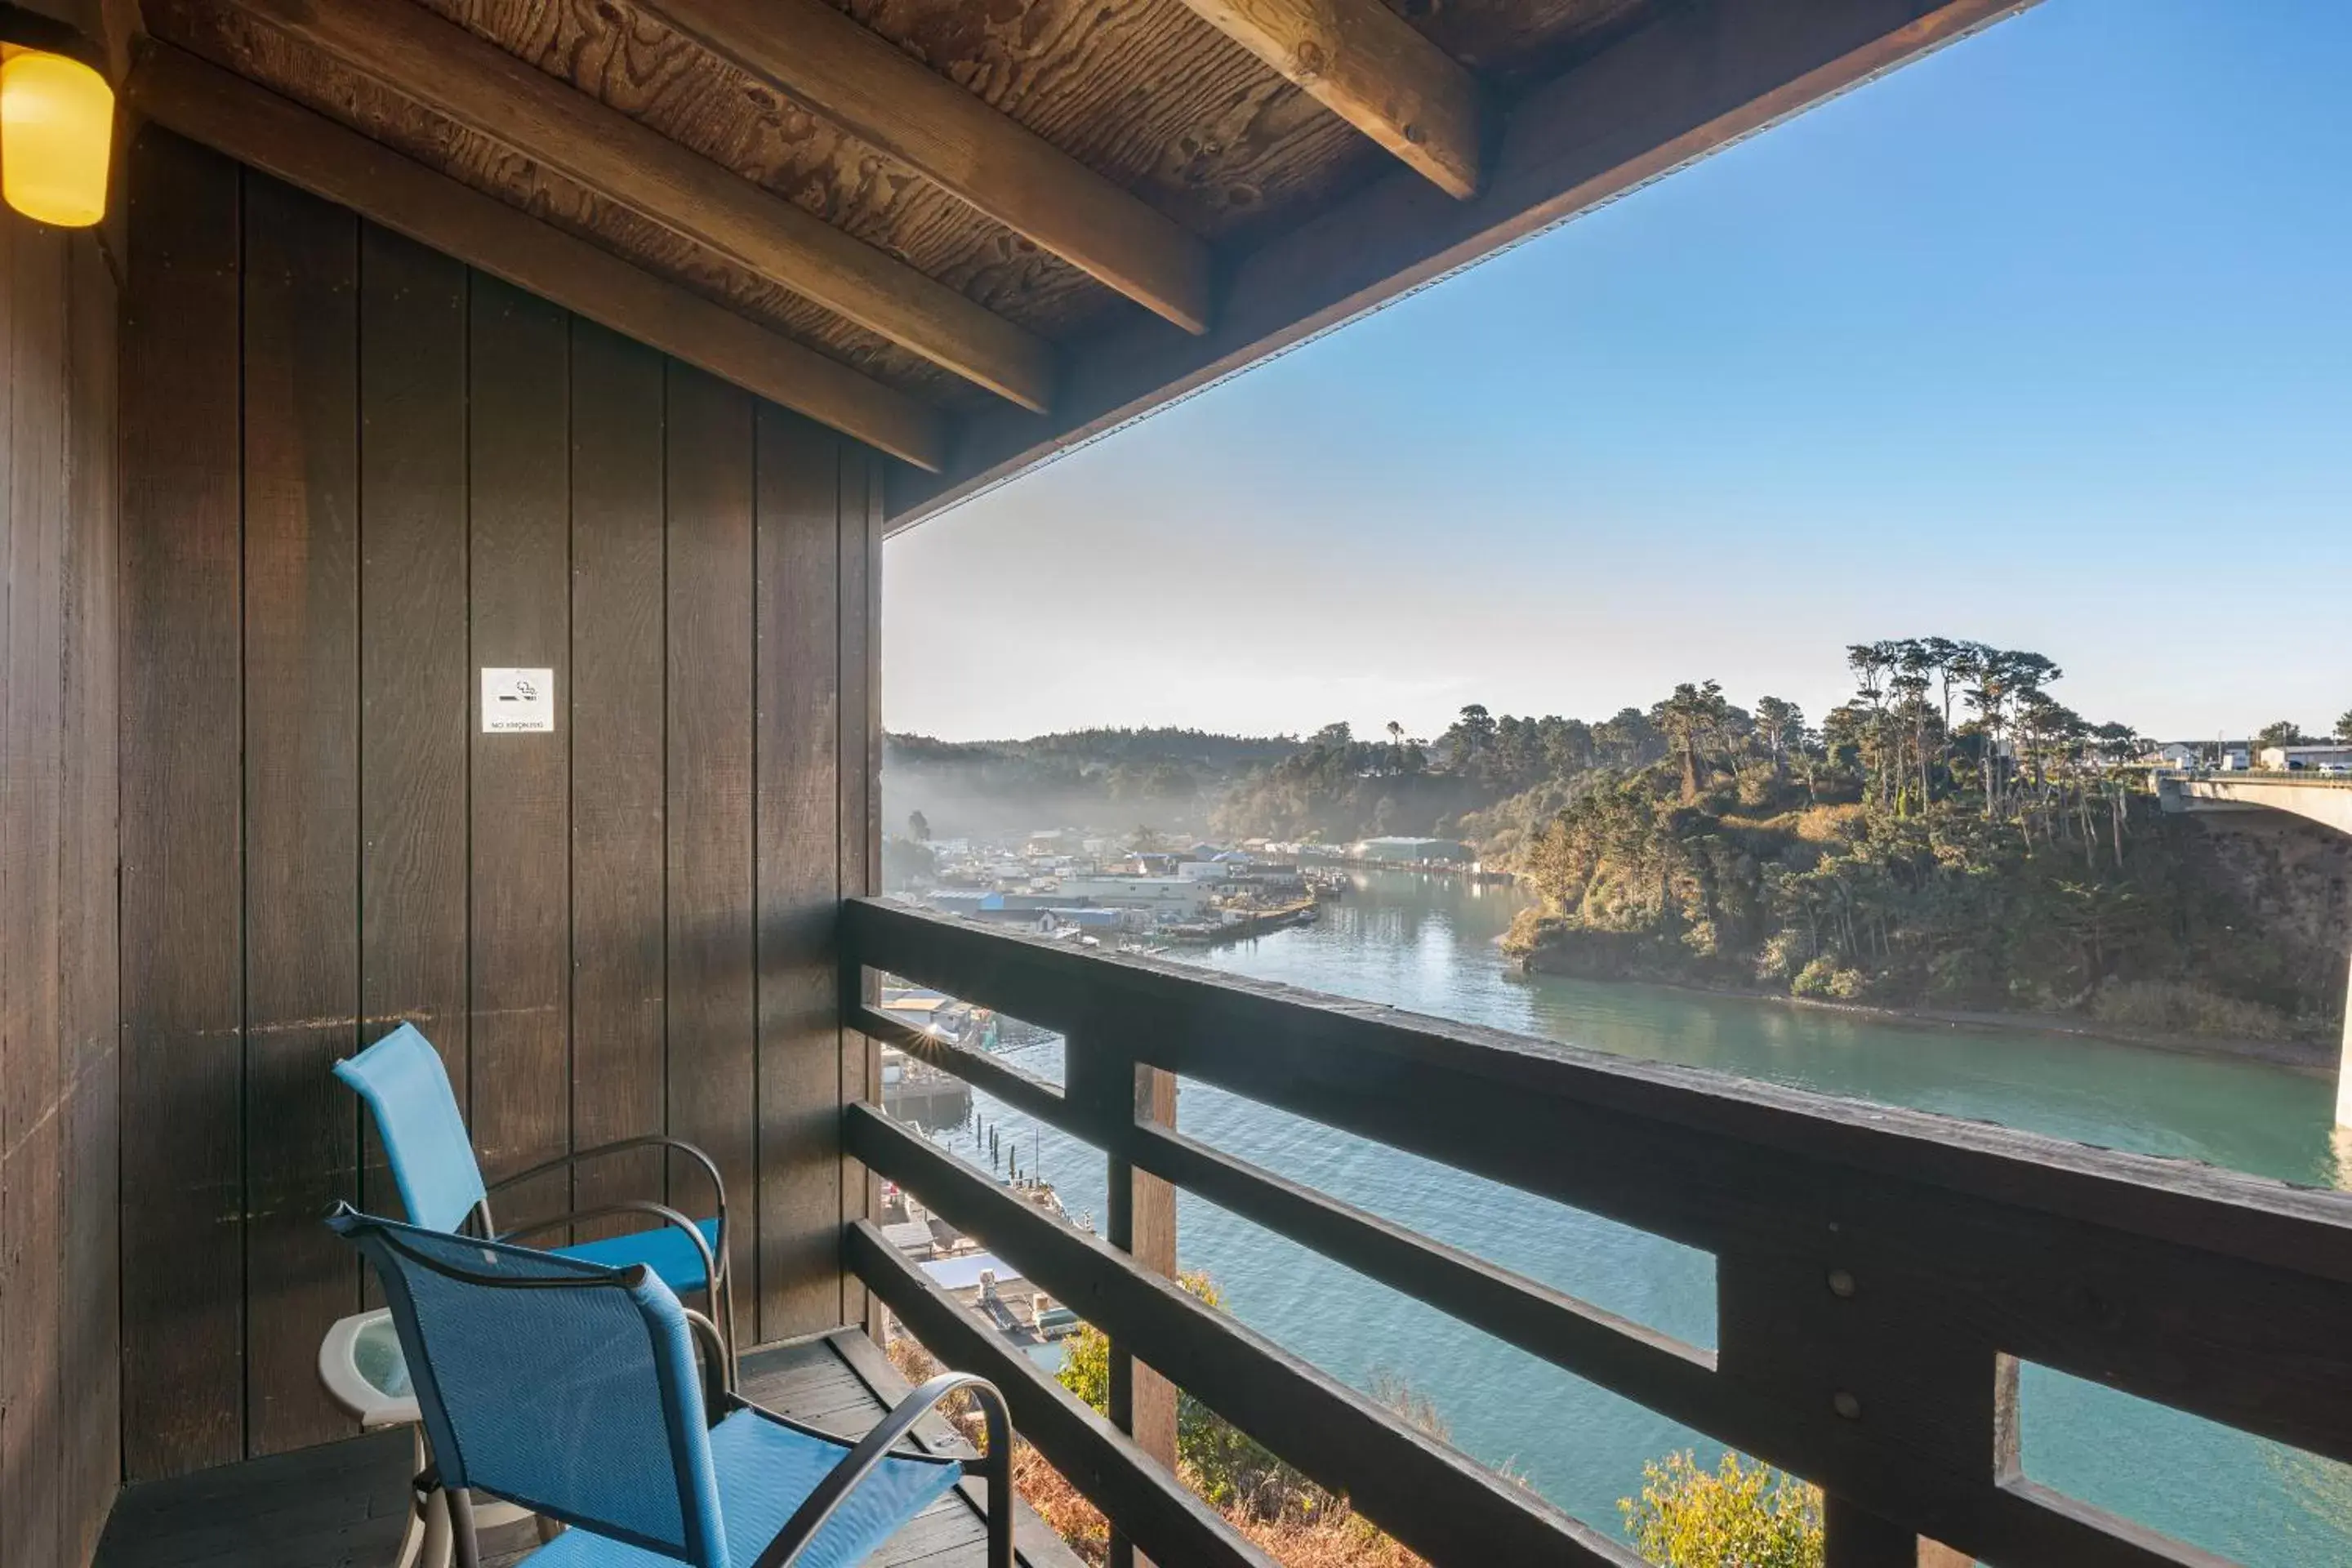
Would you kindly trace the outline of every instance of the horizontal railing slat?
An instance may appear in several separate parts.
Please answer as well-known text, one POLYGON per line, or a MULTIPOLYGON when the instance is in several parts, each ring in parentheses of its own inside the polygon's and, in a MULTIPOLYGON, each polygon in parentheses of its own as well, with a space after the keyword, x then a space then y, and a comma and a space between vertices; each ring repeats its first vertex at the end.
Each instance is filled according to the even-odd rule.
MULTIPOLYGON (((2020 1479, 1995 1487, 1989 1468, 1958 1476, 1871 1447, 1860 1431, 1832 1428, 1828 1448, 1793 1449, 1790 1433, 1803 1426, 1791 1414, 1735 1384, 1691 1379, 1668 1387, 1658 1384, 1628 1394, 1714 1437, 1803 1473, 1845 1477, 1868 1495, 1907 1506, 1899 1510, 1948 1538, 1976 1543, 1974 1548, 2018 1568, 2230 1568, 2222 1560, 2172 1542, 2138 1525, 2020 1479)), ((947 1344, 988 1345, 988 1355, 1005 1353, 985 1325, 941 1292, 933 1293, 959 1312, 957 1330, 975 1339, 943 1342, 917 1322, 918 1336, 954 1359, 947 1344)), ((929 1203, 935 1195, 929 1181, 895 1166, 878 1166, 929 1203)), ((965 1212, 934 1204, 960 1226, 971 1219, 983 1243, 998 1247, 1002 1237, 965 1212)), ((1073 1301, 1084 1300, 1072 1277, 1040 1280, 1073 1301)), ((1024 1204, 1004 1210, 1052 1225, 1024 1204)), ((1021 1254, 1003 1247, 1007 1260, 1020 1266, 1021 1254)), ((966 1360, 953 1363, 984 1371, 982 1363, 966 1360)), ((973 1173, 968 1178, 993 1190, 993 1184, 973 1173)))
POLYGON ((1712 1407, 1710 1352, 1432 1239, 1184 1136, 1129 1119, 1105 1125, 1045 1084, 981 1052, 945 1042, 867 1007, 860 1014, 859 1027, 1141 1169, 1290 1238, 1487 1333, 1680 1420, 1700 1420, 1712 1407))
POLYGON ((1019 1070, 990 1055, 937 1038, 867 1005, 857 1007, 850 1016, 855 1027, 875 1038, 903 1050, 912 1058, 942 1068, 1003 1101, 1047 1123, 1081 1137, 1092 1137, 1083 1125, 1080 1113, 1048 1082, 1019 1070))
MULTIPOLYGON (((2114 1514, 2037 1483, 2018 1478, 2000 1482, 1996 1492, 2006 1501, 2015 1503, 2019 1518, 2034 1520, 2049 1538, 2098 1542, 2097 1563, 2147 1564, 2151 1568, 2240 1568, 2231 1560, 2173 1540, 2133 1520, 2114 1514)), ((2072 1548, 2059 1548, 2037 1557, 2003 1558, 2023 1563, 2047 1563, 2057 1568, 2092 1559, 2081 1557, 2072 1548)))
MULTIPOLYGON (((1596 1054, 1145 960, 1086 953, 895 906, 860 900, 844 908, 849 957, 1286 1110, 1730 1257, 1793 1260, 1814 1284, 1804 1311, 1847 1313, 1853 1354, 1899 1355, 1903 1333, 1938 1338, 1985 1360, 2002 1351, 2341 1459, 2352 1460, 2352 1359, 2340 1354, 2341 1324, 2352 1319, 2352 1200, 2192 1166, 1596 1054), (1866 1281, 1855 1301, 1832 1307, 1817 1284, 1834 1267, 1866 1281), (1918 1315, 1908 1323, 1874 1317, 1899 1300, 1918 1315)), ((1832 1415, 1826 1387, 1795 1411, 1754 1407, 1801 1452, 1830 1452, 1852 1442, 1832 1415)), ((1113 1139, 1058 1098, 1048 1119, 1148 1167, 1148 1149, 1124 1132, 1113 1139)), ((1727 1337, 1717 1375, 1727 1401, 1747 1383, 1778 1396, 1782 1386, 1730 1356, 1727 1337)), ((1906 1500, 1855 1490, 1856 1500, 1882 1509, 1906 1500)), ((1074 1079, 1087 1047, 1074 1044, 1074 1079)))
POLYGON ((849 1107, 845 1124, 847 1151, 871 1169, 901 1184, 1146 1363, 1326 1487, 1350 1497, 1360 1512, 1412 1549, 1437 1563, 1537 1563, 1637 1568, 1640 1561, 1622 1546, 1465 1457, 1402 1424, 1391 1413, 1129 1261, 1102 1240, 1060 1224, 868 1106, 849 1107))
POLYGON ((1138 1125, 1117 1141, 1117 1147, 1138 1167, 1557 1365, 1682 1420, 1702 1414, 1710 1406, 1715 1357, 1710 1352, 1387 1221, 1182 1135, 1138 1125))
POLYGON ((952 1366, 987 1377, 1004 1393, 1019 1436, 1034 1445, 1051 1465, 1099 1508, 1113 1525, 1157 1562, 1217 1568, 1279 1568, 1268 1557, 1241 1538, 1208 1506, 1101 1415, 1082 1404, 900 1255, 870 1222, 859 1220, 845 1235, 845 1261, 930 1351, 952 1366))

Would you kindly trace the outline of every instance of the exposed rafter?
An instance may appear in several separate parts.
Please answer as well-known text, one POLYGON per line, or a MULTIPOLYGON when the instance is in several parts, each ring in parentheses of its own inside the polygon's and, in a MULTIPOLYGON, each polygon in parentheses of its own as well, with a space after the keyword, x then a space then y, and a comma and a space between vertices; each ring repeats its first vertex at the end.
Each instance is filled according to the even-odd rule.
POLYGON ((1462 199, 1474 195, 1480 183, 1480 117, 1478 86, 1471 74, 1379 0, 1184 0, 1190 8, 1449 194, 1462 199))
POLYGON ((652 220, 1024 407, 1043 412, 1050 401, 1054 356, 1047 343, 915 268, 868 245, 407 0, 235 0, 237 8, 415 101, 652 220))
POLYGON ((133 108, 183 135, 636 340, 918 466, 937 469, 947 448, 942 422, 936 411, 829 358, 401 155, 292 102, 168 45, 146 39, 138 47, 124 94, 133 108))
POLYGON ((1211 258, 1201 239, 967 90, 936 73, 821 0, 647 0, 646 7, 704 48, 903 162, 982 212, 1178 325, 1197 333, 1209 321, 1211 258))
POLYGON ((1118 328, 1066 346, 1064 391, 1050 422, 982 413, 959 427, 956 454, 944 476, 894 475, 888 506, 892 530, 911 526, 1059 451, 1109 431, 1529 236, 1606 202, 1837 93, 2033 4, 2023 0, 1682 0, 1644 27, 1521 97, 1497 132, 1496 154, 1476 197, 1434 204, 1423 181, 1401 169, 1234 259, 1222 287, 1217 323, 1197 340, 1118 328))

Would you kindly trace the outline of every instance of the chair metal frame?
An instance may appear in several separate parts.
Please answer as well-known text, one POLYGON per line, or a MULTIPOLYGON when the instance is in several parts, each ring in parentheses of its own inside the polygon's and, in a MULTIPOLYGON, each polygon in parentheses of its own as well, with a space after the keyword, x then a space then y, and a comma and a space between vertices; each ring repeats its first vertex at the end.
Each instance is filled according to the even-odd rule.
MULTIPOLYGON (((755 1558, 753 1568, 789 1568, 854 1489, 946 1397, 967 1389, 982 1409, 986 1452, 972 1458, 944 1457, 918 1450, 899 1456, 950 1463, 988 1484, 986 1568, 1016 1568, 1014 1526, 1017 1506, 1011 1467, 1014 1436, 1008 1405, 995 1384, 974 1374, 950 1372, 936 1375, 898 1401, 875 1426, 856 1441, 775 1412, 742 1396, 734 1387, 734 1359, 712 1318, 679 1306, 704 1352, 703 1359, 705 1429, 740 1411, 848 1450, 755 1558)), ((377 1230, 377 1239, 409 1260, 446 1278, 484 1288, 511 1289, 642 1288, 654 1272, 643 1263, 565 1278, 520 1278, 478 1273, 419 1252, 389 1230, 377 1230)), ((480 1547, 468 1489, 446 1489, 457 1568, 480 1568, 480 1547)), ((419 1487, 441 1485, 434 1468, 428 1467, 419 1487)), ((336 1215, 366 1218, 343 1204, 336 1215)))
POLYGON ((695 1145, 667 1134, 647 1134, 626 1138, 560 1155, 488 1184, 469 1220, 479 1223, 476 1235, 487 1239, 520 1245, 520 1238, 570 1225, 633 1214, 646 1215, 684 1231, 702 1258, 706 1268, 704 1296, 709 1320, 718 1326, 727 1351, 730 1389, 738 1338, 729 1257, 732 1237, 724 1181, 714 1159, 695 1145), (691 1218, 674 1207, 650 1200, 620 1200, 560 1215, 501 1232, 496 1228, 490 1207, 491 1198, 537 1179, 571 1169, 585 1162, 625 1152, 657 1148, 679 1152, 699 1164, 713 1191, 719 1245, 715 1250, 691 1218))
POLYGON ((429 1041, 411 1026, 404 1026, 335 1065, 335 1074, 368 1103, 381 1135, 383 1111, 373 1079, 357 1068, 361 1059, 404 1033, 411 1034, 439 1071, 452 1122, 447 1132, 459 1137, 473 1165, 472 1184, 480 1195, 453 1226, 455 1234, 523 1246, 521 1239, 568 1226, 628 1215, 645 1215, 684 1232, 706 1268, 701 1296, 710 1320, 719 1326, 730 1367, 739 1343, 729 1257, 732 1233, 724 1178, 710 1155, 685 1140, 661 1133, 636 1135, 561 1154, 491 1183, 485 1181, 469 1128, 448 1084, 446 1065, 429 1041), (679 1153, 698 1166, 713 1189, 718 1243, 715 1248, 692 1219, 673 1206, 653 1200, 621 1200, 564 1213, 500 1232, 492 1215, 491 1199, 537 1180, 570 1171, 585 1163, 628 1152, 656 1149, 679 1153))

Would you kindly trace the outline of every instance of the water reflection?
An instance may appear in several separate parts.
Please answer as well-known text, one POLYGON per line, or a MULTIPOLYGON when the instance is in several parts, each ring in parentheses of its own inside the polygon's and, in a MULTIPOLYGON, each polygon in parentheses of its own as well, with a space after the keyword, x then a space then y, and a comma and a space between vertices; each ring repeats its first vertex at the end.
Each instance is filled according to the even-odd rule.
POLYGON ((1197 956, 1206 965, 1624 1055, 1720 1070, 1802 1088, 2001 1123, 2109 1147, 2198 1160, 2281 1179, 2332 1186, 2352 1164, 2352 1146, 2338 1147, 2331 1087, 2324 1079, 2266 1064, 2022 1030, 1948 1026, 1653 986, 1519 975, 1496 945, 1525 900, 1508 888, 1471 889, 1444 878, 1368 873, 1356 879, 1352 897, 1315 923, 1197 956))

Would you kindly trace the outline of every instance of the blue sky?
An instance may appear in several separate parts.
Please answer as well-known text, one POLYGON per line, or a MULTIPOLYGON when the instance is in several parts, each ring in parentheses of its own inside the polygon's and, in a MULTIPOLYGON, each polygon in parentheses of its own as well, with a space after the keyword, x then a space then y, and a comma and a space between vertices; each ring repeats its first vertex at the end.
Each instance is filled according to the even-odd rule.
POLYGON ((1935 633, 2042 650, 2069 672, 2056 693, 2091 717, 2170 736, 2242 731, 2281 716, 2322 728, 2352 705, 2352 5, 2340 0, 2046 0, 2043 5, 950 512, 886 546, 883 710, 889 727, 971 739, 1108 722, 1303 731, 1336 719, 1433 734, 1462 703, 1595 718, 1709 677, 1742 703, 1769 690, 1819 713, 1844 696, 1844 643, 1935 633))

